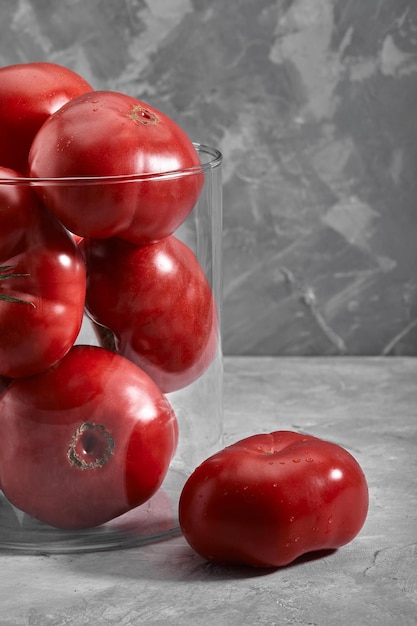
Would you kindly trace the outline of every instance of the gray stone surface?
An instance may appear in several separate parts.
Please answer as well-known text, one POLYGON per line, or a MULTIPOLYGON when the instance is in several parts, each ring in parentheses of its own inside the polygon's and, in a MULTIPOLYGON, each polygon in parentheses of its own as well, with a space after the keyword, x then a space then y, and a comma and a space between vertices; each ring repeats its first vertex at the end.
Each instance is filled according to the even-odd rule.
POLYGON ((411 626, 417 623, 417 496, 415 486, 417 467, 415 418, 417 402, 417 360, 408 358, 284 358, 230 357, 225 364, 225 436, 227 443, 257 432, 287 429, 302 431, 337 442, 351 452, 362 466, 368 481, 370 496, 369 514, 361 532, 352 542, 334 553, 300 560, 287 567, 270 571, 210 565, 193 553, 180 536, 127 550, 81 554, 28 555, 0 553, 0 626, 131 626, 135 625, 202 626, 213 624, 220 626, 256 625, 279 626, 411 626))
POLYGON ((368 355, 417 354, 417 211, 417 129, 415 107, 417 99, 417 17, 415 0, 220 0, 126 0, 120 3, 109 0, 23 0, 0 3, 0 65, 37 60, 57 61, 80 72, 98 88, 121 90, 151 102, 178 121, 194 140, 216 145, 224 152, 224 343, 226 354, 355 354, 368 355))

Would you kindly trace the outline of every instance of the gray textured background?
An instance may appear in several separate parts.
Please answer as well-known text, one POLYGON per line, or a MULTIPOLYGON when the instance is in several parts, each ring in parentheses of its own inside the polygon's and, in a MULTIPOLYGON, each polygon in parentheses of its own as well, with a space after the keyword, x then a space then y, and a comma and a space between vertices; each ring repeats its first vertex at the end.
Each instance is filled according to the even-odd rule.
POLYGON ((53 0, 0 1, 0 64, 45 60, 64 64, 84 75, 97 89, 116 89, 144 99, 174 118, 195 140, 220 147, 224 155, 224 349, 228 354, 408 354, 417 355, 417 0, 53 0))

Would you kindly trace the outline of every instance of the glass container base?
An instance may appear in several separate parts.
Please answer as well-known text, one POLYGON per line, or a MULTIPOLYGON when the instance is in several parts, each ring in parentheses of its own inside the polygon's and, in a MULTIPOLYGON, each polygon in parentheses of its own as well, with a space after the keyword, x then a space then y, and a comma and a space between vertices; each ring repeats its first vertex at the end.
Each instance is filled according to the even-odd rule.
POLYGON ((142 505, 102 525, 92 528, 74 531, 57 529, 37 520, 13 507, 0 490, 0 550, 7 552, 16 552, 24 554, 52 554, 94 552, 134 547, 180 535, 177 512, 178 493, 186 477, 175 471, 171 471, 163 485, 151 499, 142 505))

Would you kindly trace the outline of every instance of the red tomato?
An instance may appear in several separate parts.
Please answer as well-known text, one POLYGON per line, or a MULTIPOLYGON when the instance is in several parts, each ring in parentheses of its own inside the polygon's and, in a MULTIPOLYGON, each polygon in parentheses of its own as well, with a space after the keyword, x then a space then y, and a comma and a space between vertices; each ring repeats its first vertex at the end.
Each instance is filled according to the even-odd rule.
POLYGON ((52 63, 39 62, 7 66, 0 69, 0 165, 27 173, 28 155, 31 144, 36 133, 46 119, 72 98, 93 89, 82 77, 68 68, 52 63))
POLYGON ((59 528, 76 529, 100 525, 148 500, 160 486, 166 473, 177 443, 177 422, 170 404, 147 375, 132 363, 121 356, 98 347, 77 345, 55 366, 36 376, 13 381, 0 398, 0 480, 3 492, 9 501, 23 511, 46 523, 59 528))
POLYGON ((11 381, 11 379, 6 377, 0 376, 0 394, 7 388, 11 381))
POLYGON ((82 95, 68 103, 46 121, 36 136, 30 151, 30 174, 34 177, 89 177, 147 175, 192 168, 186 176, 173 175, 169 177, 149 176, 140 182, 130 179, 120 182, 83 184, 64 189, 60 186, 44 188, 42 194, 44 201, 70 231, 83 237, 106 238, 116 235, 140 244, 152 242, 168 235, 175 231, 185 219, 195 204, 202 188, 203 180, 198 154, 189 138, 174 121, 152 107, 130 96, 118 92, 96 91, 82 95))
POLYGON ((256 435, 242 440, 217 453, 202 463, 187 480, 180 497, 179 508, 179 521, 185 537, 194 550, 206 559, 217 562, 245 564, 257 567, 274 567, 286 565, 304 553, 325 549, 336 549, 351 541, 364 525, 368 509, 368 490, 365 477, 357 461, 344 449, 337 445, 311 436, 288 431, 278 431, 273 433, 256 435))
POLYGON ((36 194, 27 186, 12 184, 18 175, 11 170, 0 168, 0 375, 12 378, 31 375, 50 367, 66 354, 76 339, 82 323, 86 286, 86 272, 84 260, 71 236, 52 214, 42 206, 36 194))
POLYGON ((80 245, 87 263, 87 286, 86 309, 93 321, 110 329, 115 335, 117 350, 145 370, 164 392, 174 391, 191 383, 203 373, 212 361, 217 347, 218 328, 216 306, 211 288, 195 256, 187 246, 172 235, 156 243, 145 246, 138 246, 117 238, 105 240, 84 240, 80 245))

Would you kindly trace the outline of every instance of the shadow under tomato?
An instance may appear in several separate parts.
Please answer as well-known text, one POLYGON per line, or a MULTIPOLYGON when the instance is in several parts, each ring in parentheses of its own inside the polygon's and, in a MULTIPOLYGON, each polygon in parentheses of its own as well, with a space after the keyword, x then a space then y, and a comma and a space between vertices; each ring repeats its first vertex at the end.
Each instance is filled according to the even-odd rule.
POLYGON ((335 549, 324 549, 307 553, 297 558, 289 564, 283 566, 259 567, 254 567, 246 565, 232 564, 225 564, 203 561, 200 567, 204 574, 205 579, 209 581, 209 576, 216 580, 222 580, 251 578, 261 576, 265 576, 280 571, 288 570, 302 565, 306 563, 323 559, 328 557, 338 551, 335 549))
POLYGON ((287 571, 308 562, 322 559, 332 554, 336 550, 325 550, 308 553, 298 558, 286 566, 272 568, 258 568, 242 565, 220 564, 207 561, 192 550, 181 534, 138 546, 124 549, 76 554, 61 555, 63 568, 75 571, 82 575, 94 574, 95 577, 109 578, 120 581, 122 578, 139 581, 154 581, 181 582, 189 584, 206 584, 250 579, 269 578, 272 574, 287 571))

